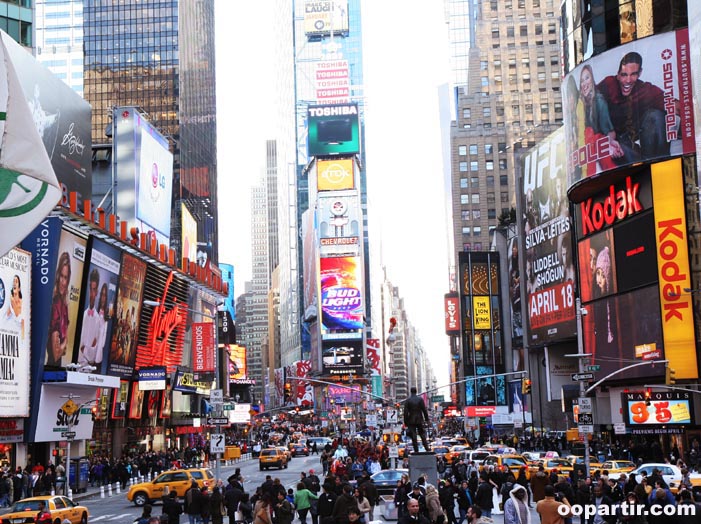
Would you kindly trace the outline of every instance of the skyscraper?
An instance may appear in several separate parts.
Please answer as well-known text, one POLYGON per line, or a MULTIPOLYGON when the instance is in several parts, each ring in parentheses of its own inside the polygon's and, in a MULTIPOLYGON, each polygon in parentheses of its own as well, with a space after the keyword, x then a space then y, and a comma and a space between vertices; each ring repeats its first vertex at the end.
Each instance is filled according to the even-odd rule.
POLYGON ((520 149, 531 146, 562 124, 563 118, 560 88, 559 20, 555 0, 509 0, 505 1, 447 0, 446 6, 450 29, 457 114, 451 133, 453 231, 456 258, 459 251, 486 250, 490 243, 490 233, 497 227, 499 216, 515 206, 514 185, 520 149), (464 46, 469 42, 468 75, 464 70, 464 46))
POLYGON ((150 0, 132 4, 114 0, 86 0, 84 4, 84 97, 93 107, 93 143, 104 143, 111 139, 112 108, 118 106, 136 106, 148 114, 150 122, 165 135, 172 138, 174 161, 173 199, 170 242, 177 255, 181 256, 181 202, 198 222, 198 253, 215 263, 218 259, 216 132, 215 61, 214 46, 214 3, 206 0, 178 0, 166 3, 150 0))

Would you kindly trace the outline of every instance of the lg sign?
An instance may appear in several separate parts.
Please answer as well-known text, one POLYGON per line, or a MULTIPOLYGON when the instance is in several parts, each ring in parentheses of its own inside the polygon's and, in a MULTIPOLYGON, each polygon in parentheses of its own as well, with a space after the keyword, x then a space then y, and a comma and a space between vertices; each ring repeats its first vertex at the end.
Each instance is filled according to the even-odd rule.
POLYGON ((445 320, 446 334, 451 335, 456 335, 460 333, 459 311, 458 302, 459 299, 457 294, 453 293, 449 293, 444 296, 445 314, 445 320))

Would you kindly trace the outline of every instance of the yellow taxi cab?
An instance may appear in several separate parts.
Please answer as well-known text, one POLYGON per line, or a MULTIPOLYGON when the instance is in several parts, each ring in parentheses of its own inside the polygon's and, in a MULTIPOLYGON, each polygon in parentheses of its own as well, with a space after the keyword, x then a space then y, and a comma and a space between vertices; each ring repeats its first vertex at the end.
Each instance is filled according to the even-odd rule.
POLYGON ((31 522, 35 522, 35 518, 39 510, 39 503, 43 501, 47 510, 50 512, 52 522, 59 523, 69 522, 71 524, 87 524, 89 515, 88 509, 85 506, 79 505, 67 497, 63 496, 49 496, 47 495, 28 498, 15 502, 10 508, 9 512, 0 517, 2 524, 7 524, 31 522))
POLYGON ((574 469, 573 464, 568 460, 564 458, 550 458, 552 459, 547 459, 542 462, 545 472, 549 474, 555 469, 559 473, 567 475, 574 469))
POLYGON ((493 466, 498 471, 507 472, 507 470, 513 474, 516 479, 518 479, 522 466, 523 468, 527 479, 530 479, 531 472, 529 469, 529 465, 525 458, 521 455, 515 454, 501 454, 497 455, 490 455, 483 460, 480 470, 487 470, 489 466, 493 466))
MULTIPOLYGON (((575 465, 584 465, 584 457, 575 455, 568 455, 566 458, 571 462, 573 466, 575 465)), ((601 469, 602 464, 595 459, 594 457, 590 457, 590 473, 594 472, 601 469)))
POLYGON ((292 453, 291 448, 288 448, 284 446, 275 446, 279 449, 285 454, 288 463, 292 458, 292 453))
POLYGON ((440 458, 444 458, 445 454, 449 452, 450 448, 449 447, 434 443, 431 447, 431 451, 435 454, 437 459, 440 458))
POLYGON ((462 444, 451 446, 448 452, 444 454, 444 460, 447 465, 452 465, 458 462, 464 451, 469 451, 470 447, 462 444))
POLYGON ((280 469, 288 468, 288 462, 286 454, 284 450, 278 447, 273 448, 267 448, 260 451, 259 458, 259 470, 269 469, 271 467, 276 467, 280 469))
POLYGON ((178 497, 184 497, 186 492, 190 487, 193 480, 195 480, 200 488, 207 486, 213 482, 214 476, 210 469, 198 468, 169 470, 162 473, 151 481, 147 482, 138 483, 131 486, 126 495, 127 500, 133 501, 136 506, 142 506, 152 501, 158 500, 168 492, 176 492, 178 497))
POLYGON ((609 475, 613 474, 617 474, 617 475, 622 473, 626 474, 633 470, 637 467, 635 463, 625 460, 613 460, 611 461, 606 461, 602 463, 600 469, 609 471, 609 475))

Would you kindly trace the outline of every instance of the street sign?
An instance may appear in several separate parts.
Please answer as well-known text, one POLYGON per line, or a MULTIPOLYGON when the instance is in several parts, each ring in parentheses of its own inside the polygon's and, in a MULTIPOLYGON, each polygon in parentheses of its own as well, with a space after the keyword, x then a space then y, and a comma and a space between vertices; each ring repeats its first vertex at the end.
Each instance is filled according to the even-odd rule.
POLYGON ((441 403, 445 401, 445 399, 444 395, 435 395, 431 397, 431 402, 434 403, 441 403))
POLYGON ((614 426, 614 433, 617 434, 625 434, 626 432, 626 428, 625 423, 615 423, 614 426))
POLYGON ((396 409, 387 409, 386 414, 386 423, 389 424, 394 424, 398 423, 398 410, 396 409))
POLYGON ((513 422, 515 430, 516 429, 521 429, 523 426, 523 422, 520 420, 514 420, 513 422))
POLYGON ((210 403, 214 405, 222 405, 223 403, 223 390, 221 389, 214 389, 210 390, 210 403))
POLYGON ((594 432, 594 428, 593 425, 581 425, 581 423, 578 427, 578 430, 580 434, 589 434, 594 432))
POLYGON ((232 404, 223 404, 221 407, 222 411, 231 411, 235 409, 235 406, 232 404))
POLYGON ((211 426, 216 425, 228 425, 230 420, 226 417, 210 417, 208 418, 207 419, 207 425, 211 426))
POLYGON ((75 438, 76 434, 76 432, 74 431, 64 431, 66 432, 61 432, 61 437, 67 440, 72 440, 75 438))
POLYGON ((583 397, 578 399, 578 405, 580 414, 581 413, 591 413, 592 411, 592 405, 591 398, 585 397, 583 397))
POLYGON ((399 457, 398 450, 398 446, 394 445, 390 445, 389 448, 389 458, 397 458, 399 457))
POLYGON ((571 379, 574 381, 591 380, 595 379, 594 378, 594 374, 592 373, 576 373, 571 375, 571 379))
POLYGON ((586 365, 587 371, 593 372, 600 371, 601 367, 600 365, 588 365, 587 367, 586 365))
POLYGON ((579 426, 583 425, 588 426, 593 425, 593 415, 590 413, 584 413, 580 412, 578 416, 577 422, 579 426))
POLYGON ((377 416, 373 414, 374 415, 366 415, 366 425, 370 427, 376 427, 377 425, 377 416))
POLYGON ((225 438, 225 434, 211 434, 210 439, 210 454, 220 454, 225 452, 225 445, 226 447, 225 438))

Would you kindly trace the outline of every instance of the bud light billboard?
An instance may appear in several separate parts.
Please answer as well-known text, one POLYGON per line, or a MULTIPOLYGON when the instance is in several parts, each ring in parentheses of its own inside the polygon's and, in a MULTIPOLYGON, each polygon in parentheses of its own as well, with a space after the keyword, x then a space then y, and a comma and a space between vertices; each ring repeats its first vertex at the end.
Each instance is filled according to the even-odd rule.
POLYGON ((363 278, 362 274, 361 257, 351 257, 320 258, 320 289, 321 301, 322 333, 326 335, 335 333, 340 334, 362 330, 364 325, 364 310, 362 284, 363 278))

